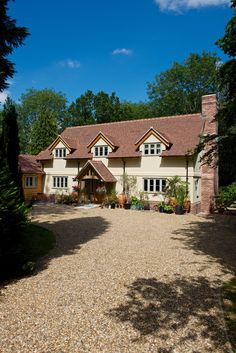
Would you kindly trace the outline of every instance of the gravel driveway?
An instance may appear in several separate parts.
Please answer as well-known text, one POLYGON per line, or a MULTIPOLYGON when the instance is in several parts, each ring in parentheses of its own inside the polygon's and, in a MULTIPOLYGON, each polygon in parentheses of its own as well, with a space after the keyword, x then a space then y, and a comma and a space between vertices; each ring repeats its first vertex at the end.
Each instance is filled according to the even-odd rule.
POLYGON ((6 285, 1 291, 0 302, 0 353, 166 353, 231 353, 224 326, 220 300, 220 287, 222 282, 235 275, 236 263, 235 255, 236 235, 234 234, 236 217, 220 216, 208 220, 191 215, 180 216, 161 214, 154 212, 117 209, 74 209, 66 206, 37 204, 33 210, 33 221, 54 231, 57 235, 57 246, 49 255, 40 262, 37 274, 6 285))

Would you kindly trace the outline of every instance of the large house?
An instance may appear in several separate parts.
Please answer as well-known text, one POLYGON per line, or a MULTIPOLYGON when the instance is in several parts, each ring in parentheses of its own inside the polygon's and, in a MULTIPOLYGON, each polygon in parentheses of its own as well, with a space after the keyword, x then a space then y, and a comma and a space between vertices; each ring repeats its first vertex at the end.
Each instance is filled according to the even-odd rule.
POLYGON ((217 111, 217 101, 215 95, 202 96, 202 113, 137 120, 125 121, 83 126, 67 127, 48 148, 38 154, 37 159, 41 164, 44 175, 43 190, 44 194, 55 194, 59 192, 72 192, 73 187, 79 181, 81 186, 85 189, 89 200, 94 201, 96 188, 105 185, 108 191, 114 187, 119 194, 124 189, 123 180, 123 175, 135 176, 137 180, 136 192, 147 192, 150 201, 155 202, 162 199, 167 178, 177 175, 188 182, 188 190, 193 212, 209 212, 211 200, 217 191, 218 180, 217 175, 217 169, 200 162, 200 155, 197 156, 193 153, 201 135, 213 134, 217 133, 217 126, 214 118, 217 111))

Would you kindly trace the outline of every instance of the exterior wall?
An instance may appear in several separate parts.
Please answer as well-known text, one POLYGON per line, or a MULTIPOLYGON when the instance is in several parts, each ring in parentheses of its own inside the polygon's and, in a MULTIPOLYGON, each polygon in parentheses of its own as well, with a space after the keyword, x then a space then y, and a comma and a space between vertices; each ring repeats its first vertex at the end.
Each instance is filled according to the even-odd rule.
POLYGON ((22 179, 23 189, 25 200, 31 200, 33 197, 38 195, 39 194, 43 193, 43 179, 44 175, 40 174, 23 174, 22 179), (37 186, 35 187, 27 187, 26 184, 26 177, 36 177, 37 179, 37 186))
MULTIPOLYGON (((66 160, 62 158, 53 158, 53 160, 43 162, 43 169, 45 173, 45 179, 43 192, 46 194, 54 194, 60 192, 72 192, 72 186, 76 184, 73 180, 78 173, 78 165, 78 161, 66 160), (67 188, 53 188, 53 176, 64 176, 68 177, 68 184, 67 188)), ((54 148, 65 148, 65 147, 60 141, 54 148)), ((52 153, 55 157, 55 149, 54 149, 52 153)), ((70 150, 66 149, 66 154, 68 154, 70 150)), ((79 164, 82 168, 84 162, 79 164)))
MULTIPOLYGON (((157 155, 142 155, 141 158, 110 159, 106 157, 93 157, 93 159, 102 161, 108 168, 117 180, 116 186, 116 190, 119 194, 123 190, 122 179, 125 164, 125 173, 130 176, 135 176, 137 179, 136 190, 133 192, 139 197, 139 193, 144 191, 144 178, 165 179, 177 175, 181 177, 185 182, 186 178, 186 161, 185 157, 168 157, 164 158, 157 155)), ((79 169, 78 166, 78 161, 67 160, 67 161, 62 158, 54 158, 53 161, 44 162, 44 170, 46 174, 45 178, 44 193, 51 194, 63 191, 64 192, 72 192, 72 185, 77 184, 72 180, 78 173, 87 161, 85 160, 79 162, 79 169), (63 189, 53 188, 53 176, 68 176, 68 187, 63 189)), ((188 168, 189 192, 189 197, 193 203, 195 200, 195 184, 194 180, 199 173, 198 165, 190 158, 188 168)), ((152 192, 148 193, 149 201, 157 202, 164 199, 163 193, 157 193, 152 192)), ((159 142, 155 136, 151 135, 144 143, 153 143, 159 142)), ((105 145, 104 141, 101 138, 93 147, 90 152, 94 153, 95 146, 105 145)), ((55 148, 64 148, 63 144, 60 142, 55 148)), ((140 145, 140 151, 144 152, 144 144, 140 145)), ((161 142, 162 150, 166 148, 161 142)), ((108 146, 109 153, 112 149, 108 146)))

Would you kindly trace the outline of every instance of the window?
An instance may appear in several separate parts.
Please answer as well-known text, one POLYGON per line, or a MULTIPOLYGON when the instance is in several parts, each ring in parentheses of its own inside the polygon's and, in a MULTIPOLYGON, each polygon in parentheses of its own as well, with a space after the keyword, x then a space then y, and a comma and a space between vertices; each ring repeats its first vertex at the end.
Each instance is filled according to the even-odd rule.
POLYGON ((161 144, 159 143, 147 143, 145 144, 144 145, 144 155, 159 155, 161 152, 161 144))
POLYGON ((95 156, 100 157, 107 156, 108 154, 108 146, 96 146, 94 150, 94 152, 95 156))
POLYGON ((55 158, 64 158, 66 155, 66 148, 56 148, 55 151, 55 158))
POLYGON ((37 187, 37 176, 26 176, 25 179, 25 187, 28 188, 33 188, 37 187))
POLYGON ((57 176, 54 176, 53 179, 53 187, 56 188, 67 188, 68 186, 68 177, 66 176, 61 177, 57 176))
POLYGON ((164 191, 166 184, 166 180, 164 179, 153 179, 149 178, 151 179, 144 179, 144 191, 147 192, 164 192, 164 191))

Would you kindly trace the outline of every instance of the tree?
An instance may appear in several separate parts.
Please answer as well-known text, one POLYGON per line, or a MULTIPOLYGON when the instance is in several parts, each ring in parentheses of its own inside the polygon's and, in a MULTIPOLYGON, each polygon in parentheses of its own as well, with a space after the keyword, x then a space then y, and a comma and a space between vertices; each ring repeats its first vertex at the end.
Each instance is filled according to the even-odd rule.
POLYGON ((121 114, 121 119, 119 120, 130 120, 143 119, 155 117, 155 114, 150 103, 141 102, 135 103, 127 101, 123 101, 125 102, 121 102, 120 106, 121 114))
POLYGON ((98 124, 103 123, 105 123, 115 121, 119 121, 121 117, 120 103, 119 99, 114 92, 109 96, 108 94, 102 91, 101 90, 94 98, 95 119, 98 124))
POLYGON ((236 181, 236 103, 236 13, 235 9, 236 5, 236 0, 232 0, 232 7, 234 11, 233 16, 226 26, 225 35, 215 43, 231 58, 221 66, 219 72, 219 83, 221 95, 220 96, 220 107, 217 116, 219 127, 219 134, 218 138, 219 142, 219 163, 220 185, 228 185, 236 181))
POLYGON ((93 124, 95 123, 94 116, 94 95, 92 91, 88 90, 84 94, 79 97, 76 101, 71 104, 68 110, 68 115, 64 121, 64 127, 80 125, 86 125, 93 124))
POLYGON ((24 40, 27 36, 29 34, 27 29, 24 27, 16 27, 16 21, 8 16, 7 13, 8 8, 7 7, 8 0, 1 0, 0 5, 0 24, 1 28, 0 43, 0 92, 8 87, 7 79, 14 76, 15 71, 14 64, 6 58, 13 52, 13 49, 18 47, 22 45, 24 40))
POLYGON ((31 148, 29 148, 31 137, 31 130, 34 124, 45 111, 46 109, 50 114, 52 113, 56 120, 56 129, 59 134, 64 126, 64 120, 66 116, 67 112, 67 100, 64 94, 53 91, 55 90, 47 89, 39 90, 33 89, 29 89, 26 93, 22 94, 20 100, 20 104, 16 107, 19 115, 19 130, 21 153, 29 153, 31 148))
POLYGON ((33 154, 37 154, 49 146, 57 136, 57 124, 56 115, 51 109, 45 108, 39 113, 37 120, 34 123, 32 127, 30 146, 30 153, 33 154))
POLYGON ((175 61, 170 69, 157 75, 153 83, 149 83, 147 92, 156 116, 162 116, 184 114, 193 113, 201 111, 201 96, 208 94, 218 92, 217 75, 217 66, 219 59, 215 54, 204 52, 201 54, 191 54, 185 61, 183 65, 175 61))
POLYGON ((18 162, 18 156, 20 151, 19 144, 18 134, 17 113, 14 105, 10 99, 8 98, 4 106, 2 114, 3 119, 2 120, 2 129, 0 141, 1 150, 0 151, 0 160, 1 170, 4 170, 8 177, 8 182, 14 182, 14 186, 18 186, 21 191, 21 182, 19 173, 18 162))

